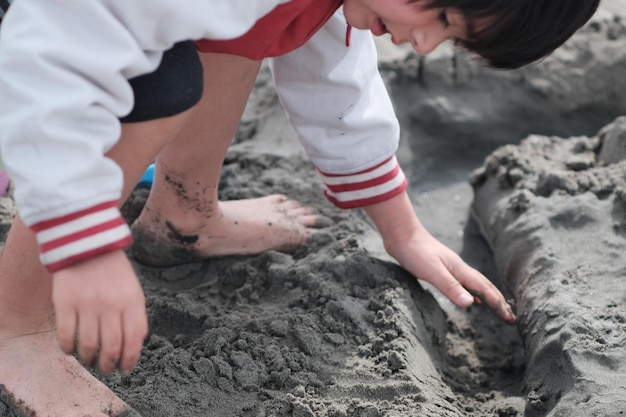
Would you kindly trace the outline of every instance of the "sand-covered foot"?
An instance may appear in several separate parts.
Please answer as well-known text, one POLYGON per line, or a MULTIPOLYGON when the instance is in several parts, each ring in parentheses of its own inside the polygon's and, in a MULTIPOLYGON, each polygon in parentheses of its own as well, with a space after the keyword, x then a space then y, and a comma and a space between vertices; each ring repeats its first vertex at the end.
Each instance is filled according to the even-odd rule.
POLYGON ((59 348, 54 332, 47 331, 42 333, 31 334, 17 337, 0 339, 0 410, 11 408, 13 415, 28 417, 140 417, 138 413, 131 409, 107 387, 96 379, 71 356, 64 354, 59 348))
POLYGON ((176 216, 166 216, 153 209, 144 210, 133 226, 134 243, 130 255, 142 263, 155 266, 169 266, 217 256, 258 254, 270 250, 277 250, 287 252, 293 251, 303 244, 314 231, 313 227, 318 223, 318 217, 311 208, 301 206, 298 202, 288 199, 282 195, 272 195, 267 197, 219 202, 219 209, 212 211, 220 214, 212 216, 197 212, 181 213, 176 216))

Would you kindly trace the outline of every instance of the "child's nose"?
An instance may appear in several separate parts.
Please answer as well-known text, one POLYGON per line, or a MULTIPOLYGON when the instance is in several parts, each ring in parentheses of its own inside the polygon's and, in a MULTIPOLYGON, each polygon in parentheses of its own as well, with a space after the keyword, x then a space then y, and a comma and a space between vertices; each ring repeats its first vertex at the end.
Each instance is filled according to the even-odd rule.
POLYGON ((442 43, 446 41, 448 37, 444 30, 421 30, 417 29, 412 31, 411 36, 411 43, 414 50, 421 55, 427 55, 433 51, 442 43))

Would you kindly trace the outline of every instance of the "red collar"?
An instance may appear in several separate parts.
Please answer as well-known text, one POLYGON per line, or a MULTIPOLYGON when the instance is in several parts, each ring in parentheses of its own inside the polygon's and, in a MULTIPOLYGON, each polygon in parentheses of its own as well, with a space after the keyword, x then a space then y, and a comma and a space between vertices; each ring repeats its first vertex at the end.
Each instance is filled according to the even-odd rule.
MULTIPOLYGON (((223 53, 242 56, 255 60, 283 55, 302 46, 325 24, 342 4, 344 0, 292 0, 278 6, 272 11, 261 19, 245 34, 238 38, 230 40, 213 40, 205 39, 195 42, 199 51, 204 52, 223 53)), ((349 45, 351 28, 349 25, 346 32, 346 45, 349 45)))

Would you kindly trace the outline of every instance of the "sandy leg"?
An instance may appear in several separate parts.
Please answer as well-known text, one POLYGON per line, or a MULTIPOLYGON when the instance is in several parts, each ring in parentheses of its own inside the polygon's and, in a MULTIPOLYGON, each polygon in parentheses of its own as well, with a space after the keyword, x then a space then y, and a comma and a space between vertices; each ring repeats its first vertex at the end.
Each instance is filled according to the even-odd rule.
POLYGON ((308 239, 317 220, 311 209, 302 207, 297 203, 279 195, 256 199, 222 202, 218 201, 218 185, 224 158, 238 125, 261 63, 238 57, 215 54, 202 54, 205 81, 203 98, 177 137, 164 148, 157 158, 154 183, 146 205, 133 228, 134 237, 133 256, 142 262, 153 265, 172 265, 211 256, 224 255, 253 254, 273 249, 286 251, 293 250, 308 239))
POLYGON ((53 331, 39 333, 12 338, 0 348, 2 359, 0 363, 0 373, 4 387, 23 406, 18 408, 26 414, 26 410, 34 412, 36 416, 91 417, 100 417, 119 416, 130 408, 108 388, 96 379, 71 356, 64 354, 59 348, 53 331))
MULTIPOLYGON (((122 416, 129 417, 137 415, 109 389, 82 367, 73 356, 65 355, 60 349, 55 335, 52 297, 52 277, 41 264, 38 257, 39 250, 33 233, 16 216, 0 258, 0 384, 4 385, 4 390, 26 409, 33 411, 39 417, 101 417, 122 416)), ((123 168, 125 176, 124 196, 128 195, 148 165, 167 141, 171 139, 187 117, 188 112, 176 116, 144 123, 136 123, 123 126, 121 139, 108 155, 123 168)))
POLYGON ((50 297, 52 278, 37 260, 37 249, 31 232, 16 218, 5 246, 0 262, 0 384, 18 401, 38 416, 71 417, 101 417, 118 415, 129 407, 112 392, 88 373, 74 358, 63 353, 58 346, 53 326, 52 305, 50 297), (18 277, 21 282, 11 278, 18 277))

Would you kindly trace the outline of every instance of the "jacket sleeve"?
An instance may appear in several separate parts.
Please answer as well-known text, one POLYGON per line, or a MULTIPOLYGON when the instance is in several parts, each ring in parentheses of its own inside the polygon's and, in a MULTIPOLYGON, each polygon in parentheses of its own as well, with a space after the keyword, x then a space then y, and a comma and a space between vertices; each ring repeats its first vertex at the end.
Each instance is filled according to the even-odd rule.
POLYGON ((0 36, 0 148, 7 170, 15 184, 15 199, 18 211, 25 224, 34 230, 40 247, 42 263, 52 272, 105 252, 124 247, 131 242, 130 233, 117 208, 123 183, 121 168, 103 156, 119 139, 121 129, 119 118, 129 113, 133 105, 133 93, 127 80, 152 71, 157 67, 163 52, 181 40, 205 38, 228 39, 242 35, 261 17, 286 0, 160 0, 140 1, 118 0, 21 0, 13 2, 3 18, 0 36))
POLYGON ((404 191, 407 185, 406 179, 395 158, 399 140, 399 125, 388 93, 378 70, 376 49, 369 31, 352 30, 350 45, 346 45, 347 25, 340 9, 331 19, 306 45, 287 55, 272 59, 270 65, 277 91, 291 123, 295 129, 305 150, 320 173, 325 186, 324 193, 331 202, 341 208, 362 207, 386 200, 404 191))

